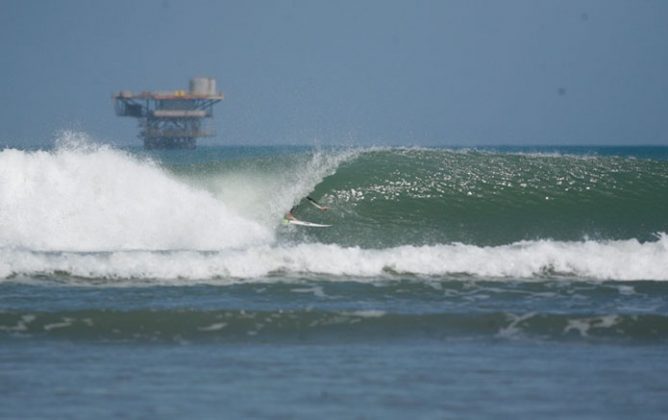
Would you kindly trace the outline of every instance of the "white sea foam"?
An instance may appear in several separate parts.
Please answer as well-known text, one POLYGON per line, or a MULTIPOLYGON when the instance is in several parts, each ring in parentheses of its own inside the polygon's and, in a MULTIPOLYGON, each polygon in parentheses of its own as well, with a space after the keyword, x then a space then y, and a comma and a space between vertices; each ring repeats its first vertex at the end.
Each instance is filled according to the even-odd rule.
POLYGON ((55 151, 38 151, 30 152, 8 149, 0 151, 0 247, 20 247, 34 250, 77 251, 124 250, 133 249, 222 249, 264 243, 274 240, 272 229, 240 216, 208 192, 193 188, 175 179, 153 162, 139 159, 112 148, 87 145, 76 135, 68 134, 69 140, 55 151))
POLYGON ((564 329, 564 334, 574 331, 578 333, 580 336, 585 337, 589 336, 589 331, 596 329, 607 329, 616 326, 621 320, 619 316, 615 315, 609 315, 600 317, 576 319, 569 320, 568 324, 564 329))
POLYGON ((282 279, 293 274, 297 278, 303 273, 330 275, 332 279, 355 279, 359 281, 385 276, 390 277, 403 274, 434 276, 461 275, 501 279, 529 279, 548 276, 573 276, 598 280, 668 280, 668 235, 662 234, 656 241, 643 243, 633 240, 595 242, 526 241, 497 247, 481 247, 460 244, 425 246, 406 246, 384 249, 364 249, 322 244, 266 245, 209 252, 183 251, 154 252, 150 251, 120 251, 101 253, 81 253, 67 252, 47 253, 14 248, 0 248, 0 278, 8 278, 14 275, 30 275, 65 273, 82 278, 129 279, 141 279, 179 284, 200 282, 231 283, 242 281, 269 281, 273 278, 282 279))

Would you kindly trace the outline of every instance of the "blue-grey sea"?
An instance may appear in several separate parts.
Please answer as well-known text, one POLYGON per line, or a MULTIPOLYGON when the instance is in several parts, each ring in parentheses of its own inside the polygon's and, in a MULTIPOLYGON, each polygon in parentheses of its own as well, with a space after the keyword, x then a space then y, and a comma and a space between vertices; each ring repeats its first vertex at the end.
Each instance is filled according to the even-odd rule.
POLYGON ((664 419, 668 410, 668 147, 495 147, 473 148, 369 147, 363 148, 202 146, 193 151, 149 151, 96 144, 78 133, 68 133, 54 146, 30 149, 6 147, 0 150, 0 418, 213 418, 616 419, 664 419), (291 209, 295 218, 332 227, 312 228, 288 224, 283 216, 291 209))

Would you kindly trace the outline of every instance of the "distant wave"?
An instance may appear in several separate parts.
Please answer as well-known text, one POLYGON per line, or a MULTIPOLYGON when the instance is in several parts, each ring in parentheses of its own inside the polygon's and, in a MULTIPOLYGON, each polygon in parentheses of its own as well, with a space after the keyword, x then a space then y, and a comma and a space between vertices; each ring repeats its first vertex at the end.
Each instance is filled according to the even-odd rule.
POLYGON ((460 336, 473 336, 506 338, 537 337, 558 340, 579 339, 640 339, 665 341, 668 336, 668 316, 657 314, 582 314, 489 312, 391 313, 379 311, 301 310, 261 311, 231 310, 173 310, 169 309, 124 311, 91 309, 89 310, 48 312, 30 311, 0 312, 0 338, 10 335, 72 339, 115 341, 247 341, 301 341, 313 339, 320 341, 330 339, 337 342, 403 339, 441 339, 460 336))

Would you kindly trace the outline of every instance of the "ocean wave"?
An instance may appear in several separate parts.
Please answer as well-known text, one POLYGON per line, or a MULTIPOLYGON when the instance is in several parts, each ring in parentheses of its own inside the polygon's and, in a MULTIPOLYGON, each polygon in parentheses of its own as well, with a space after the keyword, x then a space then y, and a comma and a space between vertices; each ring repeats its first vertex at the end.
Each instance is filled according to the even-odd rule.
POLYGON ((104 146, 71 147, 71 142, 55 151, 23 151, 8 149, 0 151, 0 246, 24 247, 29 249, 90 251, 114 249, 134 249, 177 248, 200 249, 236 247, 268 242, 274 238, 272 230, 237 214, 206 191, 194 189, 174 178, 154 161, 133 157, 127 153, 104 146))
POLYGON ((135 310, 127 311, 90 309, 86 310, 49 312, 29 311, 0 312, 0 336, 21 336, 110 341, 187 341, 191 340, 238 341, 275 341, 334 340, 338 342, 363 340, 442 339, 453 337, 493 337, 501 339, 534 338, 561 340, 629 339, 664 340, 668 339, 668 316, 656 314, 619 314, 615 313, 565 314, 542 312, 519 313, 505 312, 373 313, 326 310, 247 311, 243 310, 135 310))
POLYGON ((240 279, 273 277, 278 274, 318 273, 362 278, 403 275, 520 278, 570 275, 593 279, 668 280, 665 233, 654 239, 654 233, 668 231, 665 196, 668 191, 668 167, 665 162, 607 158, 585 161, 578 159, 527 158, 513 154, 466 152, 419 148, 373 148, 366 150, 312 150, 273 156, 239 155, 237 159, 210 160, 193 157, 187 165, 173 157, 158 161, 108 147, 91 144, 85 136, 73 133, 62 136, 55 151, 26 151, 7 149, 0 151, 0 278, 60 273, 83 278, 124 279, 152 279, 231 282, 240 279), (284 213, 310 193, 332 209, 324 213, 305 203, 296 210, 297 217, 334 225, 328 229, 300 229, 279 225, 284 213))
POLYGON ((525 241, 499 246, 489 247, 461 244, 445 244, 429 246, 405 246, 383 249, 365 249, 357 247, 343 247, 335 244, 305 243, 290 245, 267 245, 215 251, 119 251, 95 253, 55 252, 43 252, 7 247, 0 249, 0 278, 9 279, 23 275, 32 276, 62 274, 79 278, 120 280, 127 279, 140 279, 171 284, 205 283, 224 284, 253 281, 271 281, 275 277, 283 281, 289 276, 298 277, 302 274, 324 274, 335 280, 375 281, 378 277, 417 276, 466 276, 475 278, 508 279, 527 279, 571 276, 596 280, 668 280, 668 235, 661 234, 654 242, 641 242, 637 240, 560 242, 551 240, 525 241))
POLYGON ((284 158, 247 160, 239 167, 226 160, 214 167, 193 165, 194 173, 177 169, 144 155, 139 156, 107 146, 95 144, 86 134, 65 132, 57 140, 56 149, 28 151, 5 149, 0 151, 0 247, 14 247, 46 251, 85 251, 178 249, 199 250, 236 248, 274 243, 276 229, 285 213, 326 177, 333 174, 340 163, 355 156, 354 150, 326 153, 314 151, 284 158))
POLYGON ((333 210, 326 221, 338 227, 313 235, 321 242, 377 247, 457 242, 474 243, 480 245, 500 245, 527 239, 550 238, 563 241, 572 241, 587 237, 602 239, 629 239, 649 240, 654 232, 668 231, 668 207, 665 198, 668 193, 668 165, 666 161, 633 159, 603 156, 593 159, 565 156, 555 158, 540 154, 529 156, 515 153, 459 152, 443 149, 391 149, 387 150, 370 150, 341 165, 334 176, 325 178, 316 188, 315 195, 322 198, 333 210))

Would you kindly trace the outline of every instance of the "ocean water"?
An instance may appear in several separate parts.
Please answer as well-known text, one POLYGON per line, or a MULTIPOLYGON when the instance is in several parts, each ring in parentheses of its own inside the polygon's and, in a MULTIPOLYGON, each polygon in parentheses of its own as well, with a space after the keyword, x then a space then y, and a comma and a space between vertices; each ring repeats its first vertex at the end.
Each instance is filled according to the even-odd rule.
POLYGON ((99 145, 79 133, 66 133, 52 147, 0 149, 0 418, 109 418, 407 418, 665 418, 668 405, 668 147, 333 148, 299 147, 201 147, 194 151, 148 151, 99 145), (318 229, 283 224, 283 215, 296 204, 295 217, 332 226, 318 229), (304 199, 309 195, 330 209, 323 212, 304 199))

